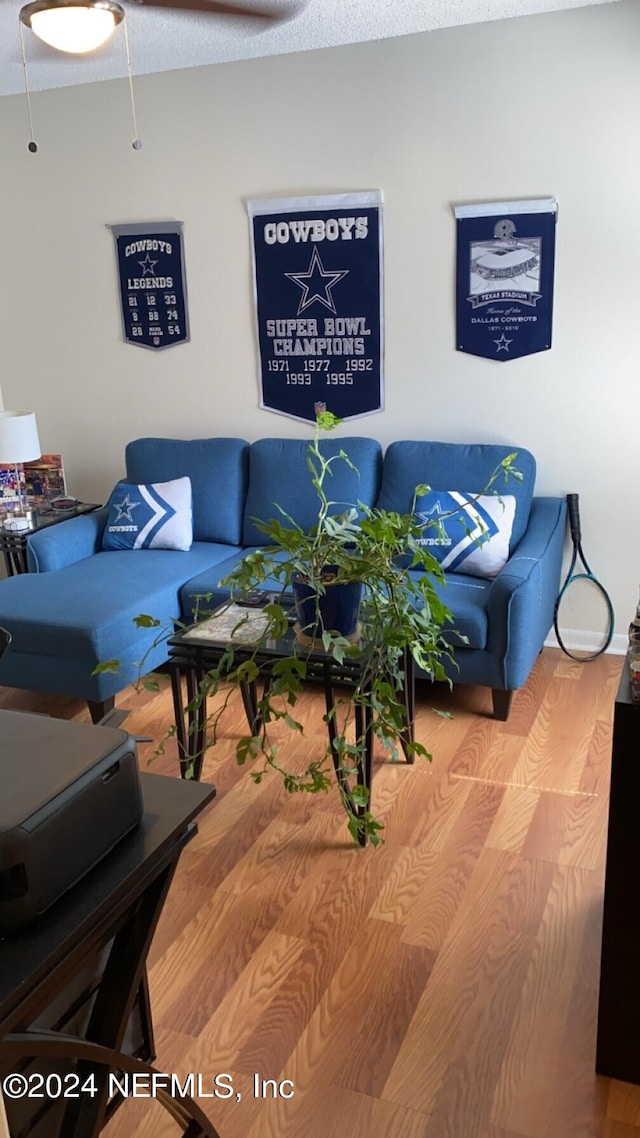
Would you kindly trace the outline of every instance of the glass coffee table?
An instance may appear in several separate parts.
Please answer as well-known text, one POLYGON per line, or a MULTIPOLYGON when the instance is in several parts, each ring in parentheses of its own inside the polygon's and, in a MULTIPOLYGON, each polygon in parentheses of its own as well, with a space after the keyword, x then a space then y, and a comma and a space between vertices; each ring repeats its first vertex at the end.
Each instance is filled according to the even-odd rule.
MULTIPOLYGON (((207 695, 201 685, 208 673, 219 666, 232 650, 233 656, 232 668, 250 659, 257 665, 259 677, 268 686, 275 662, 291 656, 299 656, 306 664, 305 682, 319 683, 323 689, 327 714, 326 719, 332 759, 338 780, 346 777, 340 767, 335 717, 336 689, 359 687, 366 699, 355 704, 354 713, 356 736, 365 740, 362 756, 357 768, 357 781, 369 791, 368 806, 361 808, 362 813, 371 808, 373 746, 372 714, 370 704, 366 697, 372 655, 365 642, 357 655, 350 655, 339 661, 331 654, 317 648, 299 644, 291 624, 283 637, 277 640, 267 639, 264 634, 269 619, 257 608, 223 604, 209 618, 169 639, 169 661, 181 776, 200 780, 207 743, 207 695), (182 676, 186 677, 187 703, 183 701, 182 676)), ((404 702, 407 726, 402 740, 406 761, 413 764, 414 756, 406 744, 414 742, 415 685, 413 657, 406 651, 403 660, 404 685, 397 695, 399 702, 404 702)), ((261 726, 258 690, 255 680, 239 684, 249 729, 252 735, 260 734, 261 726)))

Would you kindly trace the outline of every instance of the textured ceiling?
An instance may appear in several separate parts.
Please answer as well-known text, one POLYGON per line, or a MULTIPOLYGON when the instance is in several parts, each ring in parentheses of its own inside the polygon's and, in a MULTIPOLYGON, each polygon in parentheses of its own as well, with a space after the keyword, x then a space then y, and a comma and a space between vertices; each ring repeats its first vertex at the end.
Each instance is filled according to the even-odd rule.
MULTIPOLYGON (((261 20, 224 17, 158 9, 143 9, 125 0, 120 0, 126 10, 133 74, 141 74, 382 39, 451 26, 587 6, 592 3, 611 3, 617 0, 311 0, 288 19, 274 25, 261 20)), ((126 50, 122 25, 107 45, 89 58, 65 56, 41 44, 27 28, 24 33, 30 89, 40 90, 117 78, 126 75, 126 50)), ((0 95, 24 92, 24 81, 18 21, 21 0, 0 0, 0 95)), ((270 7, 279 4, 284 15, 291 10, 291 0, 271 0, 270 7)), ((267 0, 252 0, 257 9, 267 0)))

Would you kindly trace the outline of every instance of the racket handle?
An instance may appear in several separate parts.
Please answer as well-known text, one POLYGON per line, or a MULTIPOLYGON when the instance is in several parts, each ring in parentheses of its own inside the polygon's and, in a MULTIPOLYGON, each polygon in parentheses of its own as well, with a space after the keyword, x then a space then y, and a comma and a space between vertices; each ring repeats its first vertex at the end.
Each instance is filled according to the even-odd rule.
POLYGON ((579 495, 575 493, 567 495, 567 499, 569 523, 572 540, 577 549, 581 542, 581 528, 579 508, 579 495))

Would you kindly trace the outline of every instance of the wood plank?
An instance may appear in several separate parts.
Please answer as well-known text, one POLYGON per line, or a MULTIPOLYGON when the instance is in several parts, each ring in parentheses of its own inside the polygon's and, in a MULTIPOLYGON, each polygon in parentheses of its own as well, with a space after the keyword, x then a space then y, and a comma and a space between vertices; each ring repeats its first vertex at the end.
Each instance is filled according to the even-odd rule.
POLYGON ((421 847, 413 848, 401 848, 368 915, 370 917, 405 925, 438 860, 438 853, 421 847))
POLYGON ((576 689, 582 686, 571 679, 554 679, 540 706, 528 738, 523 747, 518 761, 513 770, 511 781, 550 790, 577 790, 584 766, 596 717, 594 703, 580 702, 581 712, 579 717, 570 712, 576 698, 576 689))
POLYGON ((406 922, 403 941, 429 948, 436 954, 442 946, 459 909, 503 796, 503 788, 481 783, 471 784, 464 805, 440 855, 406 922))
POLYGON ((614 1120, 607 1120, 605 1125, 604 1138, 640 1138, 640 1128, 638 1127, 614 1120))
POLYGON ((608 802, 606 796, 586 797, 570 797, 546 792, 541 794, 523 848, 523 855, 591 869, 603 869, 608 817, 608 802))
POLYGON ((617 1080, 611 1079, 606 1112, 608 1119, 616 1120, 629 1126, 640 1128, 640 1087, 617 1080))
POLYGON ((428 984, 411 1023, 382 1097, 429 1115, 427 1134, 449 1138, 464 1132, 473 1116, 476 1130, 489 1123, 490 1104, 508 1040, 509 1030, 519 999, 535 937, 552 881, 553 867, 510 853, 485 849, 436 961, 428 984), (424 1040, 430 1041, 425 1053, 424 1040))
POLYGON ((491 1119, 506 1129, 533 1135, 542 1133, 555 1108, 548 1095, 548 1088, 565 1059, 561 1050, 574 977, 583 943, 588 903, 592 896, 593 875, 583 870, 560 866, 554 875, 533 947, 519 1005, 511 1025, 510 1035, 494 1096, 491 1119))
MULTIPOLYGON (((288 1100, 275 1101, 269 1104, 267 1126, 262 1116, 249 1132, 246 1138, 259 1138, 270 1133, 285 1138, 308 1133, 328 1133, 319 1128, 326 1110, 327 1087, 343 1077, 346 1063, 351 1062, 349 1078, 381 1081, 403 1034, 412 1001, 393 999, 394 991, 399 997, 393 968, 397 965, 401 928, 392 924, 368 919, 361 925, 286 1064, 287 1075, 301 1093, 288 1100), (391 1042, 371 1049, 372 1036, 365 1028, 369 1016, 381 1002, 387 1010, 386 1027, 391 1042), (354 1036, 355 1023, 361 1024, 359 1035, 354 1036), (312 1118, 317 1118, 317 1128, 312 1130, 312 1118)), ((420 978, 428 974, 429 958, 420 953, 405 957, 409 969, 417 964, 418 972, 412 988, 415 993, 420 986, 420 978)))
POLYGON ((544 649, 535 662, 526 684, 514 697, 510 714, 503 728, 504 734, 518 736, 526 739, 530 734, 540 706, 553 679, 565 660, 569 662, 559 649, 544 649))
POLYGON ((504 794, 485 844, 490 848, 515 851, 521 851, 528 834, 538 804, 540 793, 532 788, 508 785, 504 788, 504 794))

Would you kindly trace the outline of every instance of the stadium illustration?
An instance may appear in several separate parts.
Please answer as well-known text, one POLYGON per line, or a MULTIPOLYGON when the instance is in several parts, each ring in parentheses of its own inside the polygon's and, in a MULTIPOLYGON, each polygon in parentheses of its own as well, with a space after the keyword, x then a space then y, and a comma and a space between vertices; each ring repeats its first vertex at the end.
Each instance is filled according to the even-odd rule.
POLYGON ((506 289, 529 293, 540 292, 541 238, 537 237, 516 239, 514 223, 504 220, 497 223, 494 229, 494 240, 470 242, 469 294, 473 296, 489 293, 497 293, 506 289))

